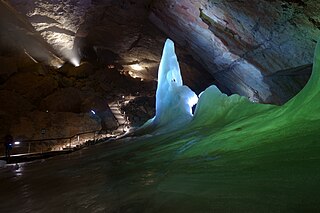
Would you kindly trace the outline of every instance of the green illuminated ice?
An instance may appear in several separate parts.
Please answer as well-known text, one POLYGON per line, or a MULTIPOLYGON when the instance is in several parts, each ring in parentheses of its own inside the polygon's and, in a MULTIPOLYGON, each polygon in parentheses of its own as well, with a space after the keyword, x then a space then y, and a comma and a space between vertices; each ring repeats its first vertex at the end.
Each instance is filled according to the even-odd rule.
MULTIPOLYGON (((142 137, 137 137, 135 143, 127 144, 112 154, 113 159, 123 160, 117 168, 119 183, 119 198, 123 199, 118 205, 125 205, 130 209, 148 212, 292 212, 315 211, 320 209, 320 78, 320 47, 318 43, 315 54, 313 72, 309 82, 299 94, 283 106, 264 105, 250 102, 247 98, 236 95, 228 96, 222 93, 214 86, 207 88, 201 95, 192 119, 180 126, 179 130, 171 131, 171 127, 176 122, 173 118, 166 132, 162 129, 157 135, 157 128, 149 129, 150 133, 142 137)), ((169 109, 163 108, 162 113, 169 109)), ((152 120, 147 125, 152 125, 152 120)))

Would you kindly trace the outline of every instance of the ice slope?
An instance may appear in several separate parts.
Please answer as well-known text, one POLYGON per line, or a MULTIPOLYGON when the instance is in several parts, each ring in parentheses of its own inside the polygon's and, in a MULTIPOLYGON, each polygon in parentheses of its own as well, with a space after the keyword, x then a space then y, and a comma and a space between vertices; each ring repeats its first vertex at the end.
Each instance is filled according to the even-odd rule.
POLYGON ((320 154, 320 119, 320 99, 320 44, 318 43, 315 53, 313 73, 306 87, 295 97, 283 106, 264 105, 250 102, 247 98, 236 95, 228 96, 222 93, 214 86, 209 87, 201 94, 192 120, 184 124, 180 129, 173 132, 171 127, 161 129, 162 134, 156 134, 157 130, 148 137, 137 138, 136 142, 117 153, 117 159, 126 159, 127 164, 122 164, 121 171, 140 171, 125 179, 131 179, 134 193, 125 201, 132 209, 156 212, 289 212, 316 211, 320 209, 320 154))

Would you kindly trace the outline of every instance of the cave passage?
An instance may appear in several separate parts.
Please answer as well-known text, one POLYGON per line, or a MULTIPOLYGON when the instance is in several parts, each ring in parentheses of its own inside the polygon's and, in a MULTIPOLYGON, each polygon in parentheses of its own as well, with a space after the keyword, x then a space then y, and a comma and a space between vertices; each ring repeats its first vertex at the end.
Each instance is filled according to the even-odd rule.
POLYGON ((247 98, 236 95, 228 96, 222 93, 214 86, 207 88, 200 96, 193 118, 182 125, 177 130, 164 133, 159 132, 155 129, 145 131, 144 135, 124 138, 116 143, 103 144, 56 158, 25 164, 21 164, 19 168, 9 167, 1 171, 0 180, 1 193, 0 199, 7 201, 0 204, 1 211, 7 212, 32 211, 44 212, 49 209, 53 212, 69 211, 74 212, 224 212, 290 212, 315 211, 320 208, 319 196, 320 172, 319 142, 320 108, 319 100, 320 90, 320 45, 318 44, 315 53, 313 71, 309 82, 301 92, 283 106, 266 105, 250 102, 247 98))

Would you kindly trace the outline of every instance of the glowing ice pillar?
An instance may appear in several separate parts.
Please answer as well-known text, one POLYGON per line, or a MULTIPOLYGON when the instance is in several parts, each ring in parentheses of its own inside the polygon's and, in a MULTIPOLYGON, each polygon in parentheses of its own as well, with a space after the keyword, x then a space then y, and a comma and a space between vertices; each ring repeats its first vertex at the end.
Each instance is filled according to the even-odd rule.
POLYGON ((198 100, 197 95, 188 87, 183 85, 182 79, 179 66, 175 52, 173 40, 167 39, 164 47, 162 56, 158 72, 158 84, 156 94, 156 114, 151 123, 156 126, 165 126, 169 128, 177 125, 183 123, 192 119, 192 106, 196 104, 198 100))

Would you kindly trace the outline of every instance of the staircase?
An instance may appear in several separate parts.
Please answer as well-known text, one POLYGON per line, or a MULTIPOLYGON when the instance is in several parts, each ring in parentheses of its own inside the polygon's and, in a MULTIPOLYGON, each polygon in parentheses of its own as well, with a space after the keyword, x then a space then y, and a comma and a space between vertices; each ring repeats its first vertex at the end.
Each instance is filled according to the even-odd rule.
POLYGON ((128 123, 126 119, 125 114, 122 114, 120 110, 120 104, 119 106, 118 102, 113 102, 109 104, 109 107, 116 119, 119 125, 117 129, 113 131, 114 135, 120 135, 124 134, 128 123))

